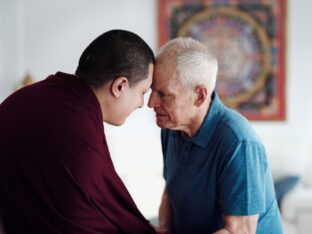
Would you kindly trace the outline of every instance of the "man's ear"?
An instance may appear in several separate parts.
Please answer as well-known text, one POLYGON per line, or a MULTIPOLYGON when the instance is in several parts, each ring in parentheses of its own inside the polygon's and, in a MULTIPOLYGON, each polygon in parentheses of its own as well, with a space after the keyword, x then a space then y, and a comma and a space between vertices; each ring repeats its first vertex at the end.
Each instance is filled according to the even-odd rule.
POLYGON ((120 96, 126 87, 127 88, 129 86, 129 82, 127 78, 125 77, 118 77, 114 80, 113 81, 111 85, 111 92, 114 97, 120 97, 120 96))
POLYGON ((195 102, 194 104, 198 107, 203 103, 204 103, 207 98, 207 93, 208 95, 207 88, 203 86, 196 86, 195 89, 195 102))

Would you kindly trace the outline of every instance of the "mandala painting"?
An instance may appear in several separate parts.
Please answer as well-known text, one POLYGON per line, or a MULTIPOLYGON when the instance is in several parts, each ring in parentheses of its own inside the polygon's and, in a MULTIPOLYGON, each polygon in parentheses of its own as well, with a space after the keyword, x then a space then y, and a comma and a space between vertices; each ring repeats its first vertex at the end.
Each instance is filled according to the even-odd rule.
POLYGON ((159 0, 159 14, 158 21, 160 46, 170 39, 177 37, 191 37, 204 43, 218 58, 219 67, 216 90, 221 99, 225 105, 238 111, 251 120, 285 120, 285 99, 284 95, 285 83, 285 17, 286 5, 285 0, 209 0, 202 1, 198 0, 159 0))

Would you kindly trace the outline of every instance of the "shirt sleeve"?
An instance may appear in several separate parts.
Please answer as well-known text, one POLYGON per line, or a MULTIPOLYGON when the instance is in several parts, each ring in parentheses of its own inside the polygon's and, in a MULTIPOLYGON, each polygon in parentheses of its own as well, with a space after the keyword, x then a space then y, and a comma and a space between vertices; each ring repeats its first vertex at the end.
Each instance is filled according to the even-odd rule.
POLYGON ((263 146, 257 142, 242 142, 236 146, 226 161, 220 175, 218 180, 219 198, 219 203, 221 210, 224 215, 252 215, 264 212, 265 208, 265 174, 267 173, 268 169, 265 152, 263 146))

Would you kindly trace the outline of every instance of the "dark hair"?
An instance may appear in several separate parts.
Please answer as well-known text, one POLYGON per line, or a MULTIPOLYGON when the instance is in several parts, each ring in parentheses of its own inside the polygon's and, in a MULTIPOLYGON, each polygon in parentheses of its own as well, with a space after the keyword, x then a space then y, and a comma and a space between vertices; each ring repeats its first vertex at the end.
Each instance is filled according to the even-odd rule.
POLYGON ((98 37, 85 49, 80 58, 78 67, 75 74, 86 82, 90 86, 96 88, 104 84, 109 81, 121 76, 127 77, 130 83, 133 84, 148 77, 149 64, 154 64, 155 60, 153 52, 143 39, 131 32, 123 30, 112 30, 102 34, 98 37))

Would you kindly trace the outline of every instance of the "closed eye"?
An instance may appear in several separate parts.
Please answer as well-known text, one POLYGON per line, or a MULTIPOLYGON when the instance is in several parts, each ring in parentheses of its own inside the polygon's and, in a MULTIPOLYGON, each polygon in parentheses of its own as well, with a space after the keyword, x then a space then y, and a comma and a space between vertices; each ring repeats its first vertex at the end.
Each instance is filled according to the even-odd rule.
POLYGON ((152 86, 152 92, 156 94, 159 98, 164 99, 168 97, 173 96, 169 93, 167 93, 160 90, 155 89, 154 90, 152 86))
POLYGON ((160 97, 165 97, 166 95, 166 94, 160 91, 157 92, 160 97))

